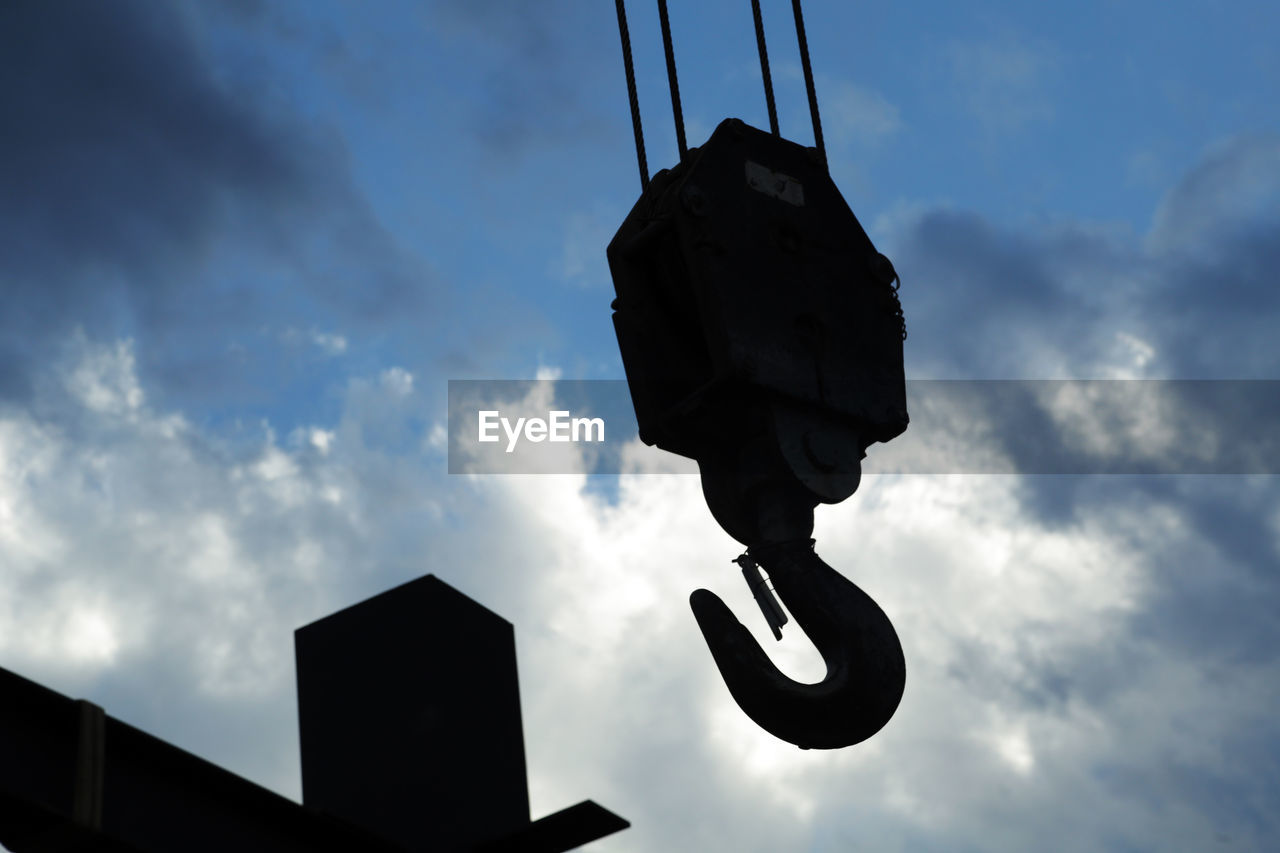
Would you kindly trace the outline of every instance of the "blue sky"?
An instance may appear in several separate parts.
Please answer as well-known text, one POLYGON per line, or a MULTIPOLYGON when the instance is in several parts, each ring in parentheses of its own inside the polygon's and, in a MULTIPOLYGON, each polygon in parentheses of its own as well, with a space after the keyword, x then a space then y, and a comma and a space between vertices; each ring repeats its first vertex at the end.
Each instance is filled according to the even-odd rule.
MULTIPOLYGON (((895 720, 869 743, 833 753, 800 752, 756 729, 729 700, 684 601, 694 586, 715 588, 760 637, 767 634, 728 559, 739 551, 706 512, 695 477, 625 475, 604 491, 580 477, 448 476, 442 437, 448 379, 621 379, 604 247, 640 192, 613 7, 608 2, 6 3, 0 20, 0 528, 0 665, 73 695, 291 797, 299 796, 291 630, 427 571, 433 572, 516 624, 534 818, 591 796, 635 825, 590 849, 611 850, 1262 850, 1280 830, 1272 805, 1280 792, 1280 488, 1273 477, 868 477, 852 499, 820 514, 816 536, 824 557, 867 589, 894 619, 907 654, 908 690, 895 720)), ((806 3, 805 11, 832 174, 855 213, 902 274, 909 379, 1277 379, 1280 246, 1280 12, 1266 2, 977 3, 806 3)), ((688 137, 696 145, 727 115, 767 127, 748 2, 671 4, 688 137)), ((676 160, 655 9, 628 5, 651 171, 676 160)), ((812 142, 788 3, 763 2, 783 135, 812 142)), ((796 632, 776 646, 779 663, 796 677, 820 677, 818 658, 796 632)), ((634 471, 668 464, 637 453, 634 471)))

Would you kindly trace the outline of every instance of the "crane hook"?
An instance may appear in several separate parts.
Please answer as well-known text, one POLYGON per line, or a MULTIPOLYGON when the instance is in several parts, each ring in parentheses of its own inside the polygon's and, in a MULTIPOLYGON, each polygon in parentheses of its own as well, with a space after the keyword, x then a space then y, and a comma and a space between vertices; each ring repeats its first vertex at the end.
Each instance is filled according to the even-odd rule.
POLYGON ((698 461, 707 506, 720 526, 749 552, 737 562, 776 637, 787 618, 757 570, 763 564, 782 600, 828 665, 826 677, 816 684, 800 684, 781 673, 722 600, 708 590, 696 590, 689 601, 730 693, 748 716, 769 732, 802 748, 839 748, 867 740, 887 723, 902 700, 906 663, 896 632, 880 606, 813 552, 813 508, 838 503, 856 492, 867 446, 892 440, 908 427, 902 342, 905 332, 894 267, 874 246, 832 180, 825 152, 799 0, 792 3, 816 146, 811 149, 782 138, 778 128, 759 3, 752 4, 771 128, 769 133, 732 118, 723 120, 701 148, 687 148, 665 0, 658 3, 681 160, 649 178, 624 4, 617 0, 617 15, 643 192, 607 247, 615 292, 613 319, 642 442, 698 461))
POLYGON ((883 610, 857 586, 826 564, 814 551, 812 538, 750 547, 750 556, 766 568, 778 595, 819 651, 827 666, 827 677, 814 684, 799 683, 779 671, 750 633, 716 594, 701 588, 690 594, 691 607, 728 689, 743 711, 767 732, 802 748, 836 749, 865 741, 882 728, 895 713, 905 688, 905 659, 897 634, 883 610))

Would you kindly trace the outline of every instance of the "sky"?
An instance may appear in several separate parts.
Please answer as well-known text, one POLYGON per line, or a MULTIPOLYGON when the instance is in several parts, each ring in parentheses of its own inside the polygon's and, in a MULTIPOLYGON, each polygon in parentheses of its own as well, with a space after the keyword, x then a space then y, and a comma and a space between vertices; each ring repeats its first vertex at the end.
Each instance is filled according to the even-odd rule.
MULTIPOLYGON (((300 798, 292 630, 390 587, 431 572, 515 624, 533 818, 591 797, 634 824, 585 850, 1263 851, 1280 828, 1280 485, 1274 476, 868 475, 852 499, 818 511, 817 550, 885 608, 903 641, 909 682, 897 716, 871 741, 840 751, 800 751, 756 728, 729 699, 685 602, 699 585, 717 591, 792 677, 818 680, 822 662, 797 630, 774 643, 730 560, 742 549, 717 526, 679 461, 634 446, 621 476, 449 475, 446 462, 447 381, 461 379, 623 379, 608 306, 614 294, 603 250, 640 192, 613 4, 579 1, 6 3, 0 9, 0 527, 0 663, 294 799, 300 798)), ((804 6, 831 174, 860 221, 902 275, 907 379, 1277 379, 1280 245, 1280 8, 1259 2, 811 3, 804 6)), ((748 2, 671 3, 671 19, 690 145, 728 116, 768 127, 748 2)), ((651 172, 677 161, 656 10, 628 4, 651 172)), ((788 3, 764 0, 782 135, 813 142, 788 3)), ((1165 423, 1140 423, 1118 454, 1150 441, 1209 444, 1226 438, 1184 428, 1175 411, 1165 423)), ((967 439, 976 455, 1004 453, 995 419, 967 439)))

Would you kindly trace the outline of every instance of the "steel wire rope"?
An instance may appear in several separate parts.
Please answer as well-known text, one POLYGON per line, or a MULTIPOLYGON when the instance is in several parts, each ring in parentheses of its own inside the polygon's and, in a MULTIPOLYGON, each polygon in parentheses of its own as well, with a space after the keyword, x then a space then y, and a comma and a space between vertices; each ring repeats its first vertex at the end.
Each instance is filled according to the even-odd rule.
POLYGON ((681 162, 686 158, 687 149, 679 89, 666 0, 658 0, 658 6, 662 33, 669 85, 671 96, 678 148, 681 162))
POLYGON ((827 167, 827 161, 822 134, 812 70, 809 55, 803 20, 800 0, 792 0, 793 11, 802 64, 814 133, 815 145, 822 163, 827 167))
POLYGON ((624 61, 624 68, 628 92, 638 164, 643 192, 647 187, 649 179, 643 137, 641 120, 628 25, 626 19, 624 0, 615 0, 624 61))
POLYGON ((780 138, 780 133, 768 59, 760 4, 760 0, 752 0, 753 15, 768 113, 772 135, 780 138))

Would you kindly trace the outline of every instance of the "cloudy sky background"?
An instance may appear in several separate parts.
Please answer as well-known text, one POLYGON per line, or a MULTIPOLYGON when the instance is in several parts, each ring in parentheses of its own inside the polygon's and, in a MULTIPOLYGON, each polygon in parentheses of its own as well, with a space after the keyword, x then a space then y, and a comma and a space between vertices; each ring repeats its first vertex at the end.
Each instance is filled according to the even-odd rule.
MULTIPOLYGON (((867 744, 835 752, 802 752, 758 730, 728 698, 685 602, 694 586, 715 588, 763 641, 768 632, 729 559, 741 550, 712 521, 693 476, 626 475, 602 488, 583 477, 448 476, 443 433, 447 379, 621 379, 603 248, 639 193, 613 5, 605 2, 5 3, 0 13, 0 663, 291 797, 299 796, 292 629, 429 571, 516 624, 533 817, 592 797, 635 824, 592 850, 1262 850, 1280 831, 1280 485, 1273 476, 1181 477, 876 476, 817 520, 819 552, 877 599, 897 625, 908 661, 908 690, 894 721, 867 744)), ((1277 379, 1280 251, 1280 13, 1264 2, 805 4, 833 178, 903 279, 909 379, 1277 379)), ((738 1, 671 4, 690 144, 730 115, 767 128, 748 5, 738 1)), ((633 2, 630 14, 651 170, 676 159, 655 10, 633 2)), ((784 135, 812 142, 787 3, 763 3, 784 135)), ((796 678, 821 677, 817 654, 792 630, 773 655, 796 678)), ((1168 436, 1175 422, 1092 450, 1122 454, 1168 436)), ((974 453, 1002 454, 1001 423, 974 433, 974 453)), ((663 470, 669 460, 635 449, 633 471, 663 470)))

